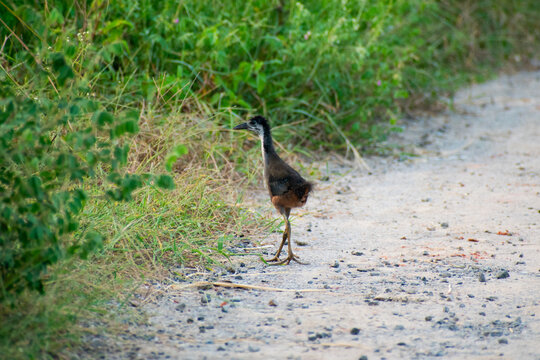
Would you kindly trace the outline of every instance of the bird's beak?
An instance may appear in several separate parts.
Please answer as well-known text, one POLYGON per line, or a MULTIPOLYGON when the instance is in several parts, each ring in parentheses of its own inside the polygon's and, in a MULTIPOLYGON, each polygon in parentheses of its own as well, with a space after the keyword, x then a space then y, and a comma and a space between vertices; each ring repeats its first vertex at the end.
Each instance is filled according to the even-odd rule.
POLYGON ((247 123, 243 123, 239 125, 237 125, 237 126, 232 129, 234 130, 246 130, 248 129, 248 125, 247 123))

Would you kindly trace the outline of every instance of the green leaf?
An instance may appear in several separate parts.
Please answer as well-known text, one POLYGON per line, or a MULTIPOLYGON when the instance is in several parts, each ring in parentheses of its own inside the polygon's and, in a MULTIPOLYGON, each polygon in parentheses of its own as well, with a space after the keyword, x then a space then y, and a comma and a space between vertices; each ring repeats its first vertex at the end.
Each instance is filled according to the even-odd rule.
POLYGON ((75 116, 79 114, 80 112, 80 108, 76 105, 71 105, 69 109, 70 115, 75 116))
POLYGON ((172 152, 167 155, 165 163, 165 167, 167 171, 171 171, 173 166, 178 159, 188 153, 188 147, 182 144, 175 146, 175 147, 172 152))
POLYGON ((62 14, 57 8, 53 8, 50 12, 48 17, 47 20, 47 25, 51 26, 55 26, 62 25, 64 22, 64 18, 62 14))
POLYGON ((72 69, 66 62, 63 54, 59 53, 54 53, 51 55, 52 63, 52 67, 57 76, 57 80, 60 86, 64 86, 66 80, 70 78, 74 78, 74 73, 72 69))
POLYGON ((119 28, 128 27, 132 29, 134 28, 134 25, 130 22, 126 20, 120 19, 118 19, 107 23, 105 27, 101 30, 104 34, 108 34, 111 30, 119 28))
POLYGON ((265 74, 261 72, 257 74, 257 92, 258 94, 262 94, 266 86, 267 79, 265 74))
POLYGON ((136 121, 130 120, 122 123, 118 125, 112 130, 111 135, 112 138, 121 136, 124 134, 129 133, 133 134, 137 133, 139 129, 136 121))
POLYGON ((115 159, 120 163, 118 164, 125 164, 127 163, 127 159, 129 152, 129 147, 127 144, 123 146, 119 146, 115 147, 114 152, 115 159))
POLYGON ((72 45, 65 47, 65 53, 68 57, 68 58, 72 59, 75 55, 77 51, 77 47, 73 45, 72 45))
POLYGON ((174 181, 171 176, 165 175, 161 175, 157 177, 156 184, 158 186, 165 189, 174 189, 175 187, 174 181))
POLYGON ((220 253, 223 249, 224 239, 224 237, 222 236, 217 239, 217 248, 220 253))
POLYGON ((400 98, 405 99, 409 97, 409 93, 405 90, 396 90, 394 93, 394 98, 398 99, 400 98))
POLYGON ((103 236, 100 234, 96 232, 91 231, 86 234, 86 240, 82 246, 81 245, 79 255, 81 259, 87 259, 87 258, 90 253, 103 246, 103 236))
POLYGON ((44 195, 41 179, 40 178, 36 176, 32 176, 29 180, 29 185, 32 190, 32 194, 38 201, 43 199, 44 195))
POLYGON ((114 117, 109 112, 103 111, 102 112, 98 112, 94 117, 94 121, 99 125, 97 126, 103 126, 106 124, 112 124, 114 121, 114 117))
POLYGON ((182 145, 178 145, 173 149, 173 153, 179 157, 187 154, 188 153, 188 149, 186 145, 180 144, 182 145))
POLYGON ((129 194, 138 188, 142 185, 142 181, 138 175, 126 175, 122 181, 122 189, 124 193, 129 194))

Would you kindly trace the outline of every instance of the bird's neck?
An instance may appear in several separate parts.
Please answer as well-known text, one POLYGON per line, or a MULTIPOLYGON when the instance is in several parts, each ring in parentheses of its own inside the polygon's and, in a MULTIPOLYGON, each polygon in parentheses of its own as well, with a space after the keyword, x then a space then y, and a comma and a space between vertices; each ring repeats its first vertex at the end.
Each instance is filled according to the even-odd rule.
POLYGON ((261 143, 262 153, 265 160, 269 158, 270 157, 277 156, 277 154, 274 147, 273 142, 270 131, 265 131, 264 133, 260 135, 261 141, 261 143))

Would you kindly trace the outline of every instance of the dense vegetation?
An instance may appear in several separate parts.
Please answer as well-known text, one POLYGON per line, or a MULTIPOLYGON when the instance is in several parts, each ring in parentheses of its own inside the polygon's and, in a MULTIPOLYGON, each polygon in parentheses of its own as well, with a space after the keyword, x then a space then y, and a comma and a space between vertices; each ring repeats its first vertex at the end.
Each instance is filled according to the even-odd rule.
POLYGON ((10 358, 57 356, 60 352, 75 354, 67 348, 77 344, 85 330, 77 326, 90 318, 104 323, 113 309, 108 300, 126 294, 126 289, 149 276, 154 277, 174 265, 212 266, 216 254, 225 254, 236 233, 254 228, 254 216, 235 205, 243 197, 237 181, 257 179, 257 148, 241 151, 245 137, 226 130, 249 114, 260 113, 270 117, 283 150, 343 149, 353 146, 358 150, 371 149, 395 127, 402 113, 428 106, 464 83, 488 77, 503 66, 522 66, 537 51, 540 32, 540 9, 534 0, 436 1, 432 0, 356 1, 181 1, 56 1, 4 0, 0 2, 0 282, 0 320, 0 350, 10 358), (47 290, 44 296, 36 297, 32 289, 47 290))

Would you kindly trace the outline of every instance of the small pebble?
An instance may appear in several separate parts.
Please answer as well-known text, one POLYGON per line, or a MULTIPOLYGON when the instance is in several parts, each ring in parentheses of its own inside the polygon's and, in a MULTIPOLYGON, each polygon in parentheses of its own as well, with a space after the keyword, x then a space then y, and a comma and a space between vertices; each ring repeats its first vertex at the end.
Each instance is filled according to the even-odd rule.
POLYGON ((508 272, 509 271, 503 270, 499 272, 496 276, 497 279, 504 279, 509 277, 510 276, 508 272))
POLYGON ((433 316, 426 316, 425 319, 425 321, 432 321, 433 320, 433 316))
POLYGON ((482 282, 486 282, 486 279, 484 273, 480 273, 478 279, 479 277, 479 281, 482 282))
POLYGON ((356 328, 352 328, 350 332, 353 335, 358 335, 360 333, 360 329, 356 328))
POLYGON ((248 347, 248 351, 251 352, 259 352, 260 350, 260 348, 256 346, 252 345, 249 345, 248 347))
POLYGON ((268 305, 270 306, 277 307, 277 303, 276 301, 272 299, 272 300, 269 301, 268 305))
POLYGON ((368 357, 365 355, 361 355, 363 356, 360 356, 359 360, 368 360, 368 357))
POLYGON ((339 266, 340 266, 338 261, 335 261, 334 264, 330 265, 332 268, 339 268, 339 266))
POLYGON ((497 341, 501 344, 508 344, 508 340, 504 338, 501 338, 497 341))

